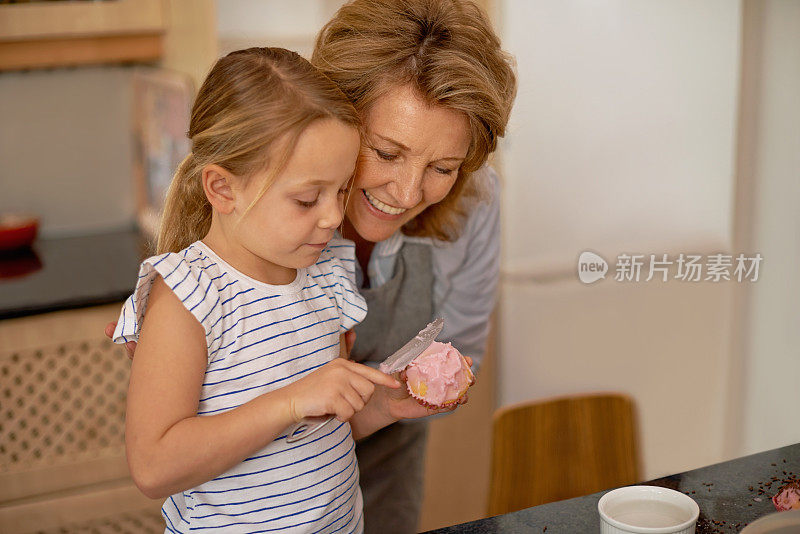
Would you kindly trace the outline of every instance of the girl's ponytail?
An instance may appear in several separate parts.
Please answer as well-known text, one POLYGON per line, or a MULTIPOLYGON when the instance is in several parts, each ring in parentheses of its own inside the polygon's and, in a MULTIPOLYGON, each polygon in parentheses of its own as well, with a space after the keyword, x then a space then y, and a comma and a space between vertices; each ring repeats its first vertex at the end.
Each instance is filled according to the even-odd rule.
POLYGON ((198 164, 192 152, 188 154, 177 169, 168 190, 163 213, 160 225, 157 246, 157 253, 178 252, 206 235, 210 227, 212 212, 211 206, 206 197, 203 189, 201 176, 203 167, 198 164))

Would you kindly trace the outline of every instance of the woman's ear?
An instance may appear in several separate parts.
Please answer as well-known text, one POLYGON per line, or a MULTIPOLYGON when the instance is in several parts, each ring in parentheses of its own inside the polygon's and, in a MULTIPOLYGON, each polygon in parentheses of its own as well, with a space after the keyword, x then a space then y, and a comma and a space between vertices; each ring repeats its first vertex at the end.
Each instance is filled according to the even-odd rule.
POLYGON ((202 171, 202 182, 204 191, 208 200, 215 210, 224 214, 229 214, 234 210, 236 202, 235 194, 232 186, 232 182, 236 178, 229 172, 216 164, 212 164, 204 167, 202 171))

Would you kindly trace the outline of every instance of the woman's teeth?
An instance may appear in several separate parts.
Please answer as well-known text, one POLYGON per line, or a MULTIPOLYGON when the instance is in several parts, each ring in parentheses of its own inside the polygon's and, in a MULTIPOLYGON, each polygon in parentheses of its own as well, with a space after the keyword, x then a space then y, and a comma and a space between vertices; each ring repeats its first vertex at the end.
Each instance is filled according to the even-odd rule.
POLYGON ((384 213, 394 215, 398 215, 404 213, 408 209, 399 208, 390 206, 382 202, 376 198, 371 195, 368 191, 364 190, 364 194, 372 206, 384 213))

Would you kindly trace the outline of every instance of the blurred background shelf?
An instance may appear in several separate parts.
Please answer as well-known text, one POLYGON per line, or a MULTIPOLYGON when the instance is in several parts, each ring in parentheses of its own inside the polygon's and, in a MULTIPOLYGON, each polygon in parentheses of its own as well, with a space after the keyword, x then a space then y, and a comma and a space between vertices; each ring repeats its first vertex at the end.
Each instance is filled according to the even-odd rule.
POLYGON ((189 74, 197 86, 208 66, 217 56, 215 3, 211 0, 114 0, 101 2, 38 2, 0 5, 0 72, 22 70, 107 64, 147 63, 189 74))
POLYGON ((111 2, 47 2, 24 4, 0 5, 0 70, 12 70, 126 62, 153 62, 162 59, 164 46, 163 42, 167 28, 164 5, 161 0, 118 0, 111 2))

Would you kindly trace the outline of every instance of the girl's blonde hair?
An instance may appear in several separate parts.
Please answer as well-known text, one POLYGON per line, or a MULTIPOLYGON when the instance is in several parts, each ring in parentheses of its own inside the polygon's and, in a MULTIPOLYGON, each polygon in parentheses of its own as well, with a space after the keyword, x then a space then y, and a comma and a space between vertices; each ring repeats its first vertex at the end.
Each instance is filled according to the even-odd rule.
POLYGON ((193 106, 188 133, 193 149, 176 171, 168 191, 157 244, 157 253, 179 251, 206 235, 211 225, 212 210, 204 192, 201 177, 203 168, 214 163, 244 180, 268 168, 269 173, 257 198, 265 192, 287 162, 300 135, 311 123, 319 119, 333 118, 358 128, 360 123, 358 114, 343 92, 327 77, 296 53, 280 48, 252 48, 233 52, 217 61, 201 86, 193 106), (286 147, 276 155, 270 147, 286 147))
POLYGON ((350 99, 363 117, 373 103, 390 88, 410 83, 430 103, 464 113, 469 119, 471 143, 453 188, 442 201, 429 207, 403 228, 407 235, 429 236, 452 241, 458 236, 471 199, 479 197, 481 186, 471 179, 471 174, 483 165, 504 134, 516 92, 516 82, 512 57, 501 49, 499 40, 481 9, 469 0, 355 0, 341 8, 323 28, 317 38, 311 62, 334 81, 350 99))

